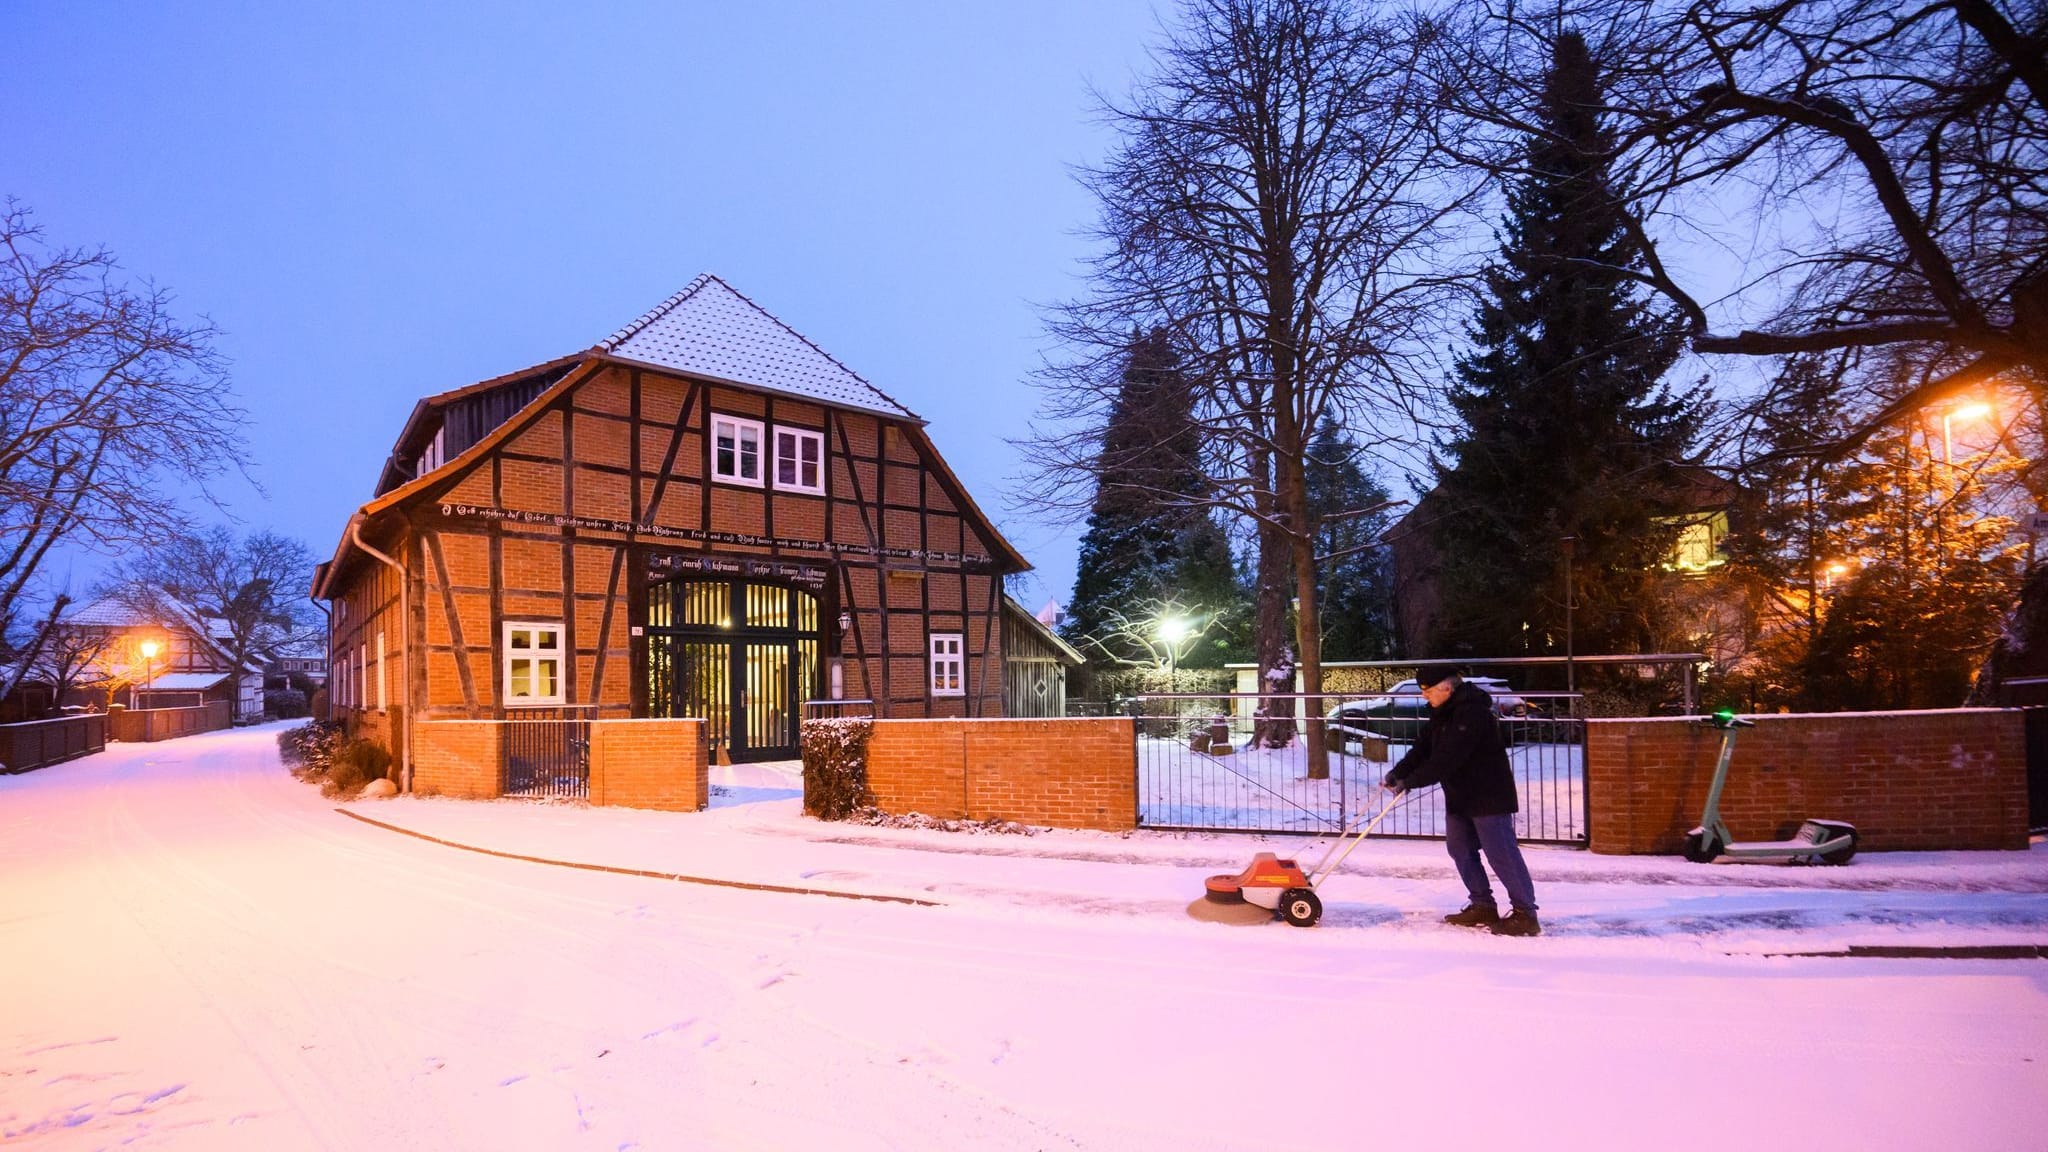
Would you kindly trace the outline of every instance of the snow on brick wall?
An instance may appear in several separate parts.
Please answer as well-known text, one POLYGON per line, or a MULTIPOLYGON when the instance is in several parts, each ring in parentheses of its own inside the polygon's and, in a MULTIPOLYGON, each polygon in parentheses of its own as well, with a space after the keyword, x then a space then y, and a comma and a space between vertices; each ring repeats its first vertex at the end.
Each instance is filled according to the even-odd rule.
POLYGON ((895 815, 913 812, 940 818, 995 819, 1070 828, 1125 830, 1137 825, 1135 733, 1129 718, 1041 720, 966 719, 954 720, 876 720, 868 749, 867 776, 878 807, 895 815))

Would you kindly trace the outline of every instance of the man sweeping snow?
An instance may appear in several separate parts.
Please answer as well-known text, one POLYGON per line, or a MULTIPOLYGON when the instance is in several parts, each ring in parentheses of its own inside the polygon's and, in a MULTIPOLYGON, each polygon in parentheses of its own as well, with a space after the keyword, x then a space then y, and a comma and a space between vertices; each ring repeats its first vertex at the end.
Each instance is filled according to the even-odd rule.
POLYGON ((1416 742, 1384 778, 1385 787, 1396 793, 1433 784, 1441 785, 1446 809, 1446 846, 1471 897, 1464 910, 1444 917, 1448 924, 1487 928, 1498 935, 1533 936, 1540 934, 1533 882, 1514 835, 1513 815, 1518 809, 1518 795, 1490 695, 1446 667, 1423 667, 1415 678, 1430 709, 1428 723, 1416 742), (1512 912, 1502 918, 1480 857, 1482 852, 1508 894, 1512 912))

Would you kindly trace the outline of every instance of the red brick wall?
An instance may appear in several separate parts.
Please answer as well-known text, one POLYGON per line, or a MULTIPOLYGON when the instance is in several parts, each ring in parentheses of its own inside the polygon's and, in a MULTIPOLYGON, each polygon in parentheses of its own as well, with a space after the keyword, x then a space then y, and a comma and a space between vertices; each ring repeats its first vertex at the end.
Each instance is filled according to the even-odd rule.
POLYGON ((426 721, 414 725, 414 792, 421 794, 473 799, 494 798, 500 794, 502 724, 491 721, 426 721))
MULTIPOLYGON (((2008 710, 1961 709, 1907 713, 1757 716, 1757 727, 1740 730, 1721 800, 1723 818, 1738 841, 1789 838, 1804 817, 1839 819, 1856 825, 1862 850, 2026 849, 2027 792, 2021 712, 2008 710)), ((1589 720, 1586 753, 1586 778, 1591 809, 1590 846, 1595 853, 1660 854, 1679 852, 1686 832, 1699 823, 1720 745, 1721 732, 1694 720, 1589 720)))
POLYGON ((709 793, 708 762, 703 721, 692 719, 595 720, 591 726, 589 798, 592 804, 676 811, 698 811, 707 806, 709 793))
POLYGON ((878 807, 893 813, 917 812, 941 818, 998 819, 1071 828, 1122 830, 1137 826, 1135 739, 1131 719, 1112 718, 1040 720, 876 720, 868 749, 868 777, 878 807))

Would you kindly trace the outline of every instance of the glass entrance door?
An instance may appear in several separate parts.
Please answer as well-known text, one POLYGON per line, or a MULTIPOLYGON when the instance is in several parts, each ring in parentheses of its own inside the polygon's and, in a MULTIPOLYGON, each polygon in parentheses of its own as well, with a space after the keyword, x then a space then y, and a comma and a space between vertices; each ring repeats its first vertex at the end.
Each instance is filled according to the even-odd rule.
POLYGON ((802 701, 819 694, 820 646, 817 597, 802 589, 746 581, 688 577, 650 587, 647 619, 649 715, 704 718, 714 756, 722 749, 733 762, 796 757, 802 701))

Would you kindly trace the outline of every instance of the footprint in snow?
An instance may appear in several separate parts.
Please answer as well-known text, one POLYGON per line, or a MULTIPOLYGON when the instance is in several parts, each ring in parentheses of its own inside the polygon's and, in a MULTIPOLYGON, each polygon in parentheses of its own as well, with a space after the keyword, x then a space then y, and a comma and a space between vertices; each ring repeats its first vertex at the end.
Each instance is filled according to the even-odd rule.
POLYGON ((640 1038, 644 1041, 651 1041, 667 1035, 684 1032, 693 1026, 697 1022, 695 1017, 667 1024, 645 1034, 640 1038))
POLYGON ((522 1073, 518 1073, 503 1079, 498 1082, 499 1087, 507 1087, 520 1082, 528 1078, 528 1074, 522 1073))

